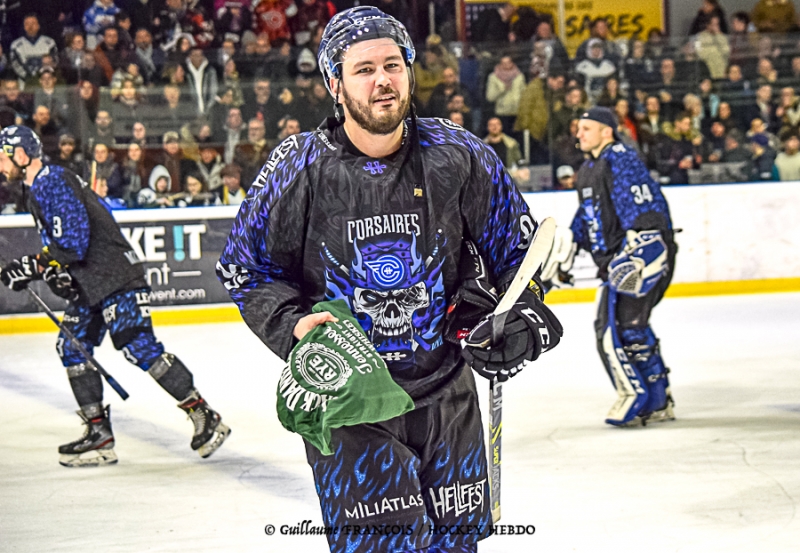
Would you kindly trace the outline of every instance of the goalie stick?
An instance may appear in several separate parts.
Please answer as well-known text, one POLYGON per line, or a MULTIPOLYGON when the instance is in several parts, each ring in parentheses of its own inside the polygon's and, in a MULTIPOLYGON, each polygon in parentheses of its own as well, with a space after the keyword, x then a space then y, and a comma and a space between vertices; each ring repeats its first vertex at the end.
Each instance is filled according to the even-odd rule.
MULTIPOLYGON (((80 341, 73 335, 71 331, 60 322, 55 314, 46 304, 36 292, 26 286, 25 289, 30 296, 42 309, 60 330, 76 347, 84 357, 86 361, 96 369, 105 379, 108 383, 118 394, 123 400, 127 400, 130 396, 126 391, 100 364, 86 349, 80 341)), ((7 263, 4 258, 0 257, 0 261, 5 266, 7 263)))
MULTIPOLYGON (((501 344, 503 339, 503 328, 509 312, 537 272, 547 260, 551 250, 555 236, 556 224, 554 218, 546 218, 539 225, 523 261, 510 285, 494 311, 491 343, 488 341, 481 345, 486 348, 491 344, 501 344)), ((489 475, 490 483, 490 505, 493 525, 497 523, 501 516, 501 496, 500 492, 501 480, 502 411, 502 384, 494 378, 490 384, 489 439, 490 443, 489 475)))

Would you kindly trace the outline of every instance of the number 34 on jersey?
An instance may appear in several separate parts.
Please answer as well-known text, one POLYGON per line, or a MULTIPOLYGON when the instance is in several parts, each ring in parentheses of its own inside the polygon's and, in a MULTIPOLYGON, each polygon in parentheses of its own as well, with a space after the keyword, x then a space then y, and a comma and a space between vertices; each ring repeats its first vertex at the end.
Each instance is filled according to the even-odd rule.
POLYGON ((646 183, 641 185, 631 185, 631 192, 634 197, 634 201, 637 205, 641 205, 646 202, 653 202, 653 197, 649 187, 646 183))

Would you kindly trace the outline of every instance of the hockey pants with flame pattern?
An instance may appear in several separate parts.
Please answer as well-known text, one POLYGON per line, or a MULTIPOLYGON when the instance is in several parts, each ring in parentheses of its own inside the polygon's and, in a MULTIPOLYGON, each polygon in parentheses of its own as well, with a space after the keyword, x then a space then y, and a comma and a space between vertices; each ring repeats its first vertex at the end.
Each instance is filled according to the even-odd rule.
POLYGON ((331 553, 360 552, 389 553, 412 552, 445 553, 467 553, 475 551, 475 542, 489 536, 491 521, 486 453, 475 382, 472 371, 463 362, 448 383, 424 398, 415 398, 415 410, 383 422, 332 429, 332 455, 324 456, 310 443, 306 442, 307 459, 312 468, 325 526, 339 528, 339 533, 327 535, 331 553), (380 534, 372 528, 385 529, 380 534))

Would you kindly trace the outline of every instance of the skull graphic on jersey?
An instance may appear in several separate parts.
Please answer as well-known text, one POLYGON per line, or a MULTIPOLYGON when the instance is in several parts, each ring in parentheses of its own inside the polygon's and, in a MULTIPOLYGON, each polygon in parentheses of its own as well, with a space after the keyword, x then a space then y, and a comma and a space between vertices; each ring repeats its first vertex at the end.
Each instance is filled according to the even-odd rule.
POLYGON ((420 252, 415 234, 389 237, 385 235, 371 240, 353 239, 353 258, 348 268, 342 264, 324 247, 322 254, 326 264, 327 299, 342 299, 346 301, 380 354, 388 361, 411 361, 418 346, 428 351, 441 344, 441 309, 433 309, 445 303, 441 261, 436 254, 425 259, 420 252))

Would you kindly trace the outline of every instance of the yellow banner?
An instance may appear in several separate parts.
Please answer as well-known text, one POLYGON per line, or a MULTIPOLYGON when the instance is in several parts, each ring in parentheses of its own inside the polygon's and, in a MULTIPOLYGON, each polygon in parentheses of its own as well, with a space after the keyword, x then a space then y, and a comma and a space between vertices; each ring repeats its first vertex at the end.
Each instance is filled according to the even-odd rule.
MULTIPOLYGON (((581 42, 589 37, 590 22, 598 18, 604 18, 609 24, 610 38, 630 37, 635 34, 646 38, 648 32, 654 28, 664 30, 663 0, 565 0, 565 16, 566 46, 569 53, 573 56, 581 42)), ((559 8, 557 0, 523 0, 511 2, 518 6, 529 6, 538 12, 552 15, 555 23, 554 32, 560 36, 559 8)), ((465 0, 469 4, 477 4, 488 3, 474 0, 465 0)))

